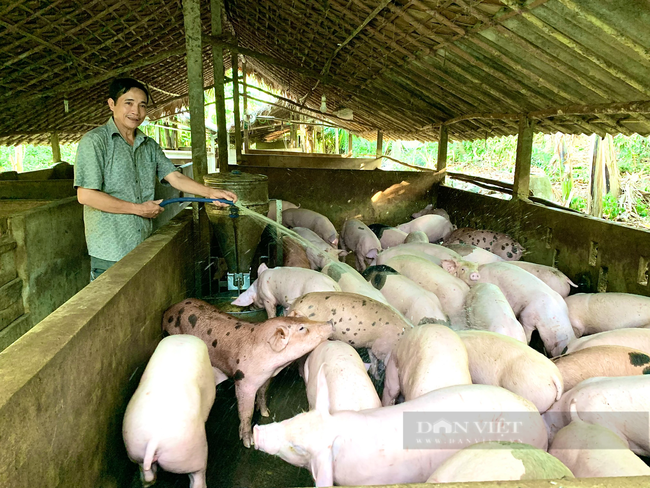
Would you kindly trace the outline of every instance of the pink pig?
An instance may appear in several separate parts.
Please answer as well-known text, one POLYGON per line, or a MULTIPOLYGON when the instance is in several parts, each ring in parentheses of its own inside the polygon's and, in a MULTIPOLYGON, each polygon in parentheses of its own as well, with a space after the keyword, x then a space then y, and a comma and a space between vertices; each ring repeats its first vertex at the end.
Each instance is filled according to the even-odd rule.
POLYGON ((443 216, 438 215, 429 214, 417 218, 409 222, 398 225, 398 229, 408 233, 416 231, 422 231, 426 234, 430 242, 435 242, 445 238, 453 232, 453 226, 449 220, 443 216))
POLYGON ((297 227, 306 227, 313 231, 329 244, 336 248, 338 245, 338 234, 335 227, 328 218, 321 214, 314 211, 302 208, 292 208, 282 212, 283 225, 290 228, 297 227))
POLYGON ((344 250, 348 250, 354 252, 356 256, 357 266, 358 271, 364 271, 367 266, 369 261, 377 257, 377 255, 382 249, 381 244, 379 240, 369 227, 359 220, 355 219, 348 219, 344 224, 341 233, 341 246, 344 250))
POLYGON ((299 297, 309 292, 322 291, 341 291, 339 285, 331 278, 317 271, 301 268, 281 267, 270 269, 263 262, 258 269, 258 278, 248 289, 232 302, 233 305, 246 306, 253 304, 259 308, 265 308, 269 319, 276 316, 276 306, 280 305, 287 308, 299 297))

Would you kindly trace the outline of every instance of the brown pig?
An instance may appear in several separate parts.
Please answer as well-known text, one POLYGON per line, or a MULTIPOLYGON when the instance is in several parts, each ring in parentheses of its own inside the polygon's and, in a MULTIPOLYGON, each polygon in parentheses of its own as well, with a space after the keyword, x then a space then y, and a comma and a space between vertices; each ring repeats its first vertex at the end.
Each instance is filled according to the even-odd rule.
POLYGON ((199 337, 207 344, 211 363, 215 370, 217 385, 227 378, 234 378, 240 423, 239 434, 245 446, 250 447, 252 440, 252 431, 251 422, 257 393, 257 404, 263 416, 269 416, 265 398, 267 382, 293 361, 303 356, 328 339, 332 333, 332 326, 325 322, 315 322, 304 318, 292 317, 278 317, 259 323, 250 323, 238 320, 204 301, 192 298, 184 300, 170 307, 163 316, 163 330, 171 334, 189 334, 199 337))
POLYGON ((640 351, 628 347, 603 345, 592 347, 552 359, 560 371, 563 378, 565 391, 569 390, 585 379, 593 377, 603 377, 632 376, 650 373, 650 356, 640 351))

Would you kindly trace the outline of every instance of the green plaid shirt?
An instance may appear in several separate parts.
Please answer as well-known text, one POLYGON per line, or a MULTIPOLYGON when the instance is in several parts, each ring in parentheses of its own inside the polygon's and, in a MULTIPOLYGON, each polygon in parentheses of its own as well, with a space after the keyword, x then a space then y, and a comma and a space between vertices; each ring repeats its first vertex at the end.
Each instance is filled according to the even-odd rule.
MULTIPOLYGON (((133 147, 123 139, 112 118, 104 125, 92 130, 83 136, 78 146, 75 165, 75 186, 101 191, 125 201, 140 203, 154 199, 155 183, 156 178, 164 184, 163 179, 176 169, 157 143, 138 129, 133 147)), ((132 250, 152 233, 152 220, 129 214, 116 214, 104 212, 88 206, 84 206, 85 233, 89 255, 108 261, 118 261, 132 250)))

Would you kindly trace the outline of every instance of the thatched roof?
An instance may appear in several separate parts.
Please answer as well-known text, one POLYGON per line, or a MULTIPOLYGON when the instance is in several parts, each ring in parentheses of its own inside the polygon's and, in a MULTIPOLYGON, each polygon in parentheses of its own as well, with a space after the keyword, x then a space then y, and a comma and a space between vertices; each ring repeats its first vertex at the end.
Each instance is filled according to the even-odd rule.
MULTIPOLYGON (((440 124, 450 121, 449 134, 452 139, 470 139, 517 133, 517 117, 524 112, 537 120, 537 129, 545 132, 650 134, 650 6, 642 0, 399 0, 332 0, 315 2, 304 0, 226 0, 225 19, 226 43, 238 43, 249 67, 271 84, 286 91, 286 97, 317 110, 324 92, 329 113, 346 107, 354 111, 354 122, 330 119, 365 136, 381 128, 387 138, 437 140, 440 124)), ((187 94, 183 14, 181 0, 61 0, 53 2, 13 1, 0 7, 0 61, 3 70, 0 85, 0 144, 49 141, 49 132, 58 131, 61 141, 76 140, 89 129, 104 122, 110 114, 106 106, 108 80, 116 74, 128 74, 149 84, 155 103, 152 111, 187 94)), ((211 50, 206 43, 204 53, 204 86, 212 85, 211 50)), ((209 2, 202 1, 203 32, 210 34, 209 2)))

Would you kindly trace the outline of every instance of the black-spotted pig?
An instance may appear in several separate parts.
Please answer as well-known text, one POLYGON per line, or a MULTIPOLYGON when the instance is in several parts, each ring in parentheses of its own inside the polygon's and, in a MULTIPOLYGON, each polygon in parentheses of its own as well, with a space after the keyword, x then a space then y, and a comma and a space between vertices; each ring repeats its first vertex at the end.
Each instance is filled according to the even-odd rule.
POLYGON ((217 384, 228 378, 234 378, 240 423, 240 437, 246 447, 250 447, 252 440, 251 422, 257 393, 257 404, 263 416, 268 416, 265 397, 267 382, 293 361, 303 356, 328 339, 332 333, 332 326, 325 322, 315 322, 306 318, 290 317, 278 317, 259 323, 248 323, 222 312, 206 302, 196 299, 187 299, 174 305, 166 311, 163 317, 163 329, 170 334, 189 334, 199 337, 207 344, 211 363, 216 370, 217 384))
POLYGON ((489 251, 499 256, 505 260, 511 261, 520 260, 525 250, 520 244, 509 236, 505 234, 487 230, 479 230, 471 228, 459 228, 453 232, 444 239, 444 245, 457 243, 473 245, 489 251))

